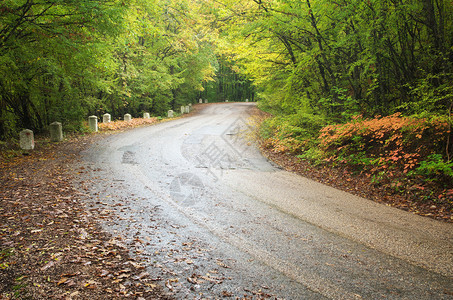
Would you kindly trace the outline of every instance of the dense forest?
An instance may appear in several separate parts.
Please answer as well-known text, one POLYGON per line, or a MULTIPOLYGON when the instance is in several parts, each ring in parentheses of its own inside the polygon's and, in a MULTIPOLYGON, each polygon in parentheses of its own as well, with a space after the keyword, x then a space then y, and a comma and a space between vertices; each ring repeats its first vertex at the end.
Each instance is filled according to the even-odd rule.
POLYGON ((451 133, 453 100, 453 2, 443 0, 143 0, 4 0, 0 5, 0 139, 14 138, 22 127, 43 132, 52 121, 61 121, 67 130, 79 130, 88 115, 108 112, 118 119, 126 112, 136 116, 146 111, 163 116, 167 110, 203 98, 211 102, 254 100, 274 117, 265 121, 261 130, 268 147, 276 151, 292 152, 307 160, 352 164, 377 176, 399 172, 438 177, 447 182, 452 182, 453 137, 451 133))
POLYGON ((218 92, 222 99, 247 96, 242 91, 248 89, 252 94, 251 82, 244 79, 242 75, 231 70, 232 63, 215 51, 214 36, 210 35, 211 29, 201 16, 202 2, 153 0, 122 1, 116 0, 7 0, 0 3, 0 139, 15 138, 21 128, 28 128, 38 132, 46 131, 48 124, 54 121, 62 122, 66 131, 82 129, 81 125, 88 115, 101 115, 107 111, 116 119, 128 112, 136 117, 146 111, 156 115, 165 115, 167 110, 196 100, 202 96, 216 102, 218 92))

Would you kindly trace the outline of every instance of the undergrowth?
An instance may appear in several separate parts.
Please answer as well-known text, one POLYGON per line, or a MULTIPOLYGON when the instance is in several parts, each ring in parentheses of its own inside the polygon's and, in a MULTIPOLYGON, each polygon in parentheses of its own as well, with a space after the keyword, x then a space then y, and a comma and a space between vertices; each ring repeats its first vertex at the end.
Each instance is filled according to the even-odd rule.
POLYGON ((453 205, 453 162, 451 158, 452 141, 449 120, 445 118, 430 118, 406 117, 398 113, 386 117, 364 118, 360 116, 353 117, 349 122, 333 125, 327 125, 321 117, 307 114, 270 118, 262 123, 261 128, 262 146, 275 153, 289 153, 314 164, 332 167, 346 167, 354 173, 364 175, 370 178, 372 184, 390 190, 395 193, 410 195, 417 201, 429 200, 445 204, 452 209, 453 205))

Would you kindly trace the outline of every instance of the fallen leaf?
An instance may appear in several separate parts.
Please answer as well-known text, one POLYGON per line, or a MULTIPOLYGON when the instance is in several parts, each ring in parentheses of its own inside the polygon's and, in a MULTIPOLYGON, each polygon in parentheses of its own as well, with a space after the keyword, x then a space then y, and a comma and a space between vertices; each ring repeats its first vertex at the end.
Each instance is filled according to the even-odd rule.
POLYGON ((84 285, 84 287, 92 289, 95 289, 97 284, 99 284, 96 281, 91 280, 87 281, 84 285))
POLYGON ((68 281, 69 278, 64 277, 60 279, 57 284, 58 286, 68 281))
POLYGON ((231 297, 234 295, 230 292, 224 291, 222 291, 222 296, 225 297, 231 297))
POLYGON ((220 261, 217 261, 217 264, 222 267, 225 268, 231 268, 229 266, 220 261))
POLYGON ((56 263, 55 261, 51 261, 49 262, 41 268, 41 271, 44 271, 51 267, 55 265, 56 263))
POLYGON ((129 265, 130 264, 136 268, 137 269, 144 269, 145 267, 138 263, 132 262, 134 261, 129 261, 129 265))
POLYGON ((137 276, 134 276, 133 279, 138 280, 140 280, 144 278, 149 276, 150 274, 147 272, 143 272, 141 273, 137 276))

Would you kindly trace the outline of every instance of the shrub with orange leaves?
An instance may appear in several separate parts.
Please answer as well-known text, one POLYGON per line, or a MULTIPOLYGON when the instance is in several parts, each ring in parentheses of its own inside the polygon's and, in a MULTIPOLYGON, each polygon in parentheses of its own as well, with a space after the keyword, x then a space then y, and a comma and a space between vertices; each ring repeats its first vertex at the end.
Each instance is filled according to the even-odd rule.
POLYGON ((430 120, 421 118, 405 117, 398 113, 385 117, 378 117, 371 119, 365 119, 361 117, 356 117, 350 122, 343 124, 326 126, 321 130, 319 138, 321 149, 330 155, 327 160, 357 165, 371 172, 385 171, 392 175, 393 170, 405 173, 415 168, 429 156, 435 153, 442 153, 448 140, 447 138, 450 134, 448 121, 437 119, 430 120))

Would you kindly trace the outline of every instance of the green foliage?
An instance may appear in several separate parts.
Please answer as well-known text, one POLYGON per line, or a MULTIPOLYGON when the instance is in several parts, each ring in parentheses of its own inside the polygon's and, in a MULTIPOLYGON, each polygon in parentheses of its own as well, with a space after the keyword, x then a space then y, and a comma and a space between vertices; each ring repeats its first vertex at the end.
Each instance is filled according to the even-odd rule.
POLYGON ((155 115, 164 115, 168 109, 194 101, 206 82, 213 80, 215 70, 212 66, 215 56, 211 41, 206 38, 207 34, 197 11, 203 8, 198 4, 171 0, 135 1, 110 0, 99 2, 89 0, 73 1, 57 1, 31 0, 27 1, 7 1, 0 4, 0 120, 0 140, 15 137, 21 128, 28 128, 39 132, 47 130, 47 125, 56 120, 62 122, 66 131, 81 129, 86 116, 94 114, 99 116, 106 112, 117 118, 127 113, 137 116, 147 111, 155 115))
POLYGON ((441 154, 433 154, 428 156, 426 160, 421 161, 419 166, 410 174, 413 175, 420 175, 425 176, 431 179, 435 179, 441 177, 449 177, 451 181, 453 178, 453 162, 445 162, 441 154))
POLYGON ((240 3, 224 0, 218 8, 220 29, 226 32, 224 46, 228 55, 234 58, 247 75, 251 77, 259 89, 260 100, 278 114, 294 114, 301 108, 323 115, 332 122, 346 122, 352 117, 359 114, 369 117, 376 115, 390 115, 397 112, 428 116, 432 114, 445 115, 452 103, 453 69, 452 49, 453 41, 453 6, 451 1, 439 0, 414 1, 410 0, 396 1, 324 1, 316 0, 294 1, 244 1, 240 3))
POLYGON ((218 55, 212 58, 210 62, 215 70, 215 78, 211 78, 203 83, 199 93, 199 98, 208 99, 210 103, 215 102, 228 100, 231 101, 244 101, 248 99, 253 102, 255 98, 255 91, 251 81, 247 77, 246 75, 241 73, 241 70, 237 67, 235 63, 231 61, 226 57, 222 55, 218 55))
POLYGON ((453 73, 443 73, 439 74, 428 74, 416 81, 416 86, 408 85, 411 95, 415 96, 414 101, 401 104, 399 108, 411 114, 416 114, 424 116, 434 113, 439 114, 445 114, 446 110, 453 102, 453 85, 451 84, 453 81, 453 73))
MULTIPOLYGON (((265 147, 271 148, 275 152, 288 152, 299 153, 305 150, 311 149, 315 149, 313 139, 319 134, 319 130, 325 125, 325 121, 322 117, 300 111, 296 114, 287 116, 279 116, 267 119, 261 124, 260 130, 260 134, 265 143, 265 147)), ((311 153, 315 154, 314 150, 311 153)))
POLYGON ((303 160, 307 160, 315 165, 319 165, 323 163, 325 158, 325 153, 315 145, 311 145, 311 147, 306 150, 301 154, 297 156, 299 158, 303 160))
POLYGON ((2 109, 2 122, 0 128, 0 138, 10 137, 12 132, 24 127, 39 131, 43 130, 52 122, 56 120, 73 125, 79 123, 86 113, 81 101, 88 96, 87 91, 92 89, 93 85, 89 80, 101 76, 96 67, 96 56, 102 54, 100 44, 105 37, 113 38, 121 26, 121 15, 118 9, 121 3, 116 1, 106 1, 101 4, 90 1, 44 1, 34 0, 25 2, 8 1, 2 4, 0 11, 0 56, 2 76, 0 80, 0 105, 2 109), (15 124, 8 122, 12 119, 4 114, 4 110, 16 116, 15 124))

